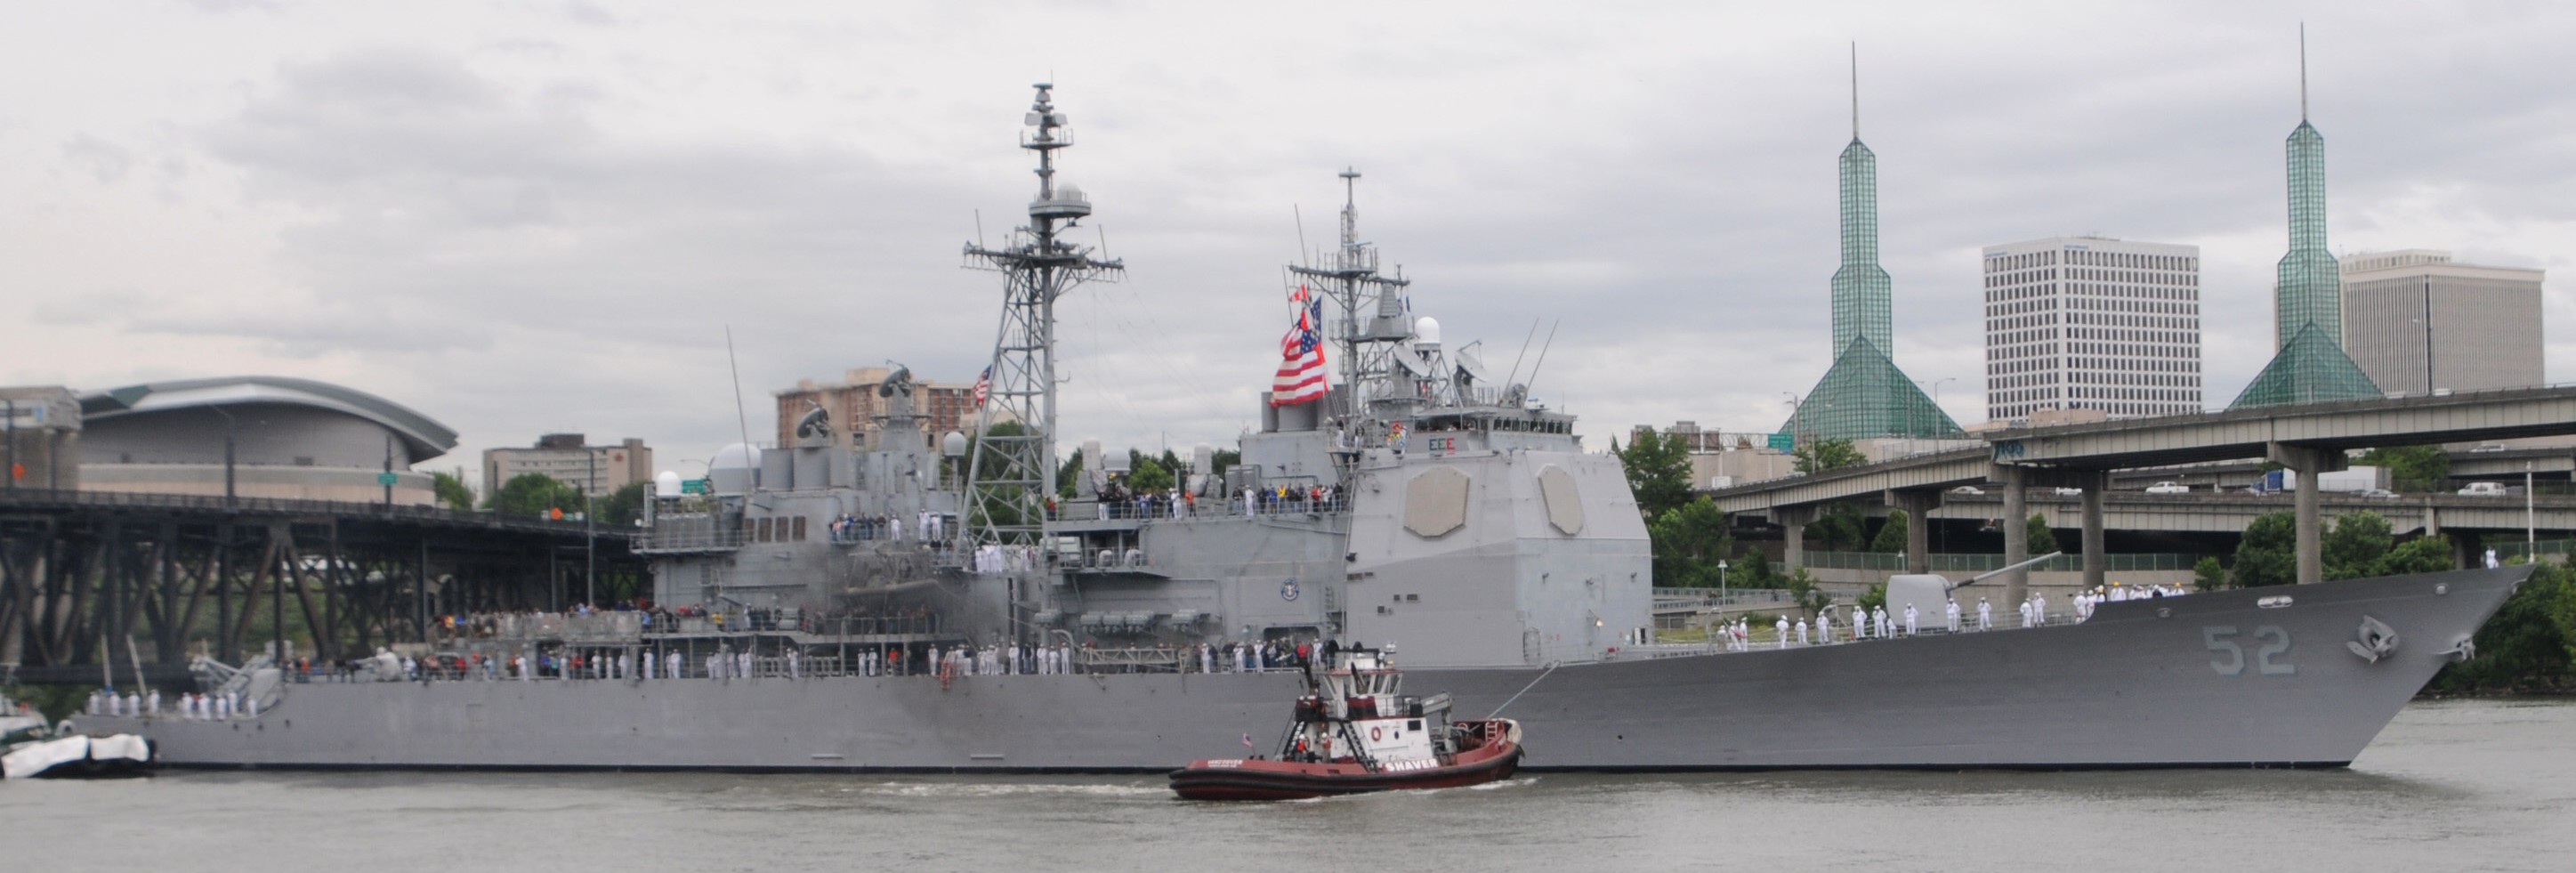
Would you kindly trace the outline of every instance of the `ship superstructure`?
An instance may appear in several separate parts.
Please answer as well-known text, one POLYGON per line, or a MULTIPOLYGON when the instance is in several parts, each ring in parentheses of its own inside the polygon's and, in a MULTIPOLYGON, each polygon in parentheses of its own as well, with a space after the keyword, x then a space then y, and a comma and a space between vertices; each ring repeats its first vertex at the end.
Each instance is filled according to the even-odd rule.
POLYGON ((979 436, 925 433, 913 408, 909 373, 899 370, 881 388, 883 414, 873 443, 841 449, 821 408, 799 421, 792 446, 726 448, 710 473, 711 495, 658 498, 642 549, 656 558, 656 603, 688 614, 663 632, 704 634, 700 643, 761 651, 910 648, 915 661, 929 649, 1071 647, 1084 659, 1142 669, 1175 669, 1181 647, 1345 638, 1403 645, 1416 666, 1497 666, 1597 660, 1645 634, 1651 603, 1646 535, 1615 457, 1584 452, 1570 416, 1531 402, 1524 387, 1492 379, 1473 347, 1445 347, 1436 320, 1411 315, 1410 279, 1380 273, 1377 248, 1358 239, 1355 170, 1345 170, 1339 246, 1285 272, 1294 292, 1331 305, 1325 327, 1341 378, 1312 402, 1279 404, 1264 396, 1260 431, 1242 436, 1238 462, 1221 471, 1203 445, 1171 488, 1141 494, 1125 470, 1126 453, 1084 443, 1073 482, 1057 483, 1053 304, 1081 282, 1118 277, 1125 266, 1069 241, 1065 232, 1093 211, 1081 189, 1056 178, 1068 121, 1041 83, 1021 146, 1037 153, 1038 192, 1007 246, 967 245, 969 264, 1003 273, 1006 293, 991 367, 979 382, 979 436), (809 632, 791 637, 778 617, 809 632))

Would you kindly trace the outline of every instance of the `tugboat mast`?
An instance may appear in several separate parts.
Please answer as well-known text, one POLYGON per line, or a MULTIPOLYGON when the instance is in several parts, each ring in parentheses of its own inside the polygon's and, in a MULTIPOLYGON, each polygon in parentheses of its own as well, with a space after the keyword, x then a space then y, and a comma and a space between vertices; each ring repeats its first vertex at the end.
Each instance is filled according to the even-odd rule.
POLYGON ((1348 167, 1338 175, 1345 182, 1346 202, 1340 216, 1340 247, 1319 266, 1289 265, 1290 281, 1327 295, 1340 305, 1341 325, 1335 336, 1342 350, 1343 385, 1332 413, 1356 446, 1376 445, 1383 436, 1379 429, 1362 424, 1404 420, 1415 407, 1413 393, 1396 391, 1393 357, 1412 331, 1405 314, 1404 291, 1410 280, 1380 275, 1375 247, 1359 240, 1356 230, 1355 184, 1362 174, 1348 167))
POLYGON ((1053 304, 1061 296, 1087 280, 1113 281, 1123 274, 1123 262, 1093 258, 1091 249, 1058 239, 1092 209, 1079 187, 1056 181, 1053 153, 1073 143, 1061 130, 1068 121, 1051 103, 1051 83, 1037 83, 1035 100, 1024 121, 1037 132, 1022 137, 1021 147, 1037 153, 1038 194, 1029 204, 1030 223, 1014 230, 1009 246, 995 250, 972 242, 963 247, 968 267, 998 271, 1006 276, 1004 305, 976 430, 977 438, 969 463, 957 552, 962 557, 983 544, 1034 545, 1043 537, 1046 502, 1057 490, 1054 448, 1056 381, 1053 365, 1053 304))

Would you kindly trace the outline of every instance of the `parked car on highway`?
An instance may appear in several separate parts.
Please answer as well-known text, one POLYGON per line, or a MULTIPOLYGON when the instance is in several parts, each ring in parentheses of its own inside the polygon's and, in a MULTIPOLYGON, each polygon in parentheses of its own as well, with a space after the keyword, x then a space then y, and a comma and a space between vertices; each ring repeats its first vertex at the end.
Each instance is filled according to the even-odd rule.
POLYGON ((2058 487, 2053 489, 2053 495, 2063 497, 2080 496, 2084 493, 2082 488, 2064 487, 2058 487))
POLYGON ((2190 487, 2181 483, 2169 481, 2163 481, 2150 486, 2145 489, 2146 494, 2185 494, 2190 492, 2190 487))
POLYGON ((1950 493, 1954 494, 1963 495, 1976 496, 1984 494, 1983 490, 1974 486, 1968 485, 1962 485, 1950 489, 1950 493))
POLYGON ((2464 496, 2505 496, 2509 493, 2504 483, 2488 481, 2470 482, 2466 487, 2461 488, 2457 493, 2464 496))
POLYGON ((2360 497, 2378 499, 2393 499, 2399 497, 2398 493, 2382 488, 2369 488, 2355 493, 2360 497))

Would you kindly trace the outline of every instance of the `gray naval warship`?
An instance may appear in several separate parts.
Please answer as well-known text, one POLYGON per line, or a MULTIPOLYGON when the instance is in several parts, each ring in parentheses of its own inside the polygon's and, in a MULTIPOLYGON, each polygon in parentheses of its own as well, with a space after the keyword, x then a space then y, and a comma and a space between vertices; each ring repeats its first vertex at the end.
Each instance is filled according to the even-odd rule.
POLYGON ((1055 179, 1065 120, 1041 84, 1020 146, 1037 154, 1038 194, 1007 246, 967 245, 967 262, 1005 275, 1005 307, 973 439, 929 428, 908 373, 897 368, 880 386, 871 434, 844 442, 822 409, 802 415, 784 446, 728 448, 712 465, 703 494, 669 481, 652 502, 643 548, 654 557, 652 611, 470 617, 418 671, 381 656, 349 681, 293 681, 263 660, 239 667, 201 662, 201 684, 223 705, 185 715, 92 715, 95 726, 150 736, 170 767, 716 769, 750 771, 1159 771, 1268 741, 1300 686, 1292 647, 1325 639, 1385 648, 1465 717, 1502 713, 1524 725, 1530 769, 1658 770, 1869 767, 2339 766, 2350 762, 2521 583, 2528 568, 2466 571, 2104 603, 2085 621, 2030 628, 1726 652, 1653 645, 1648 537, 1618 460, 1583 448, 1568 416, 1529 396, 1518 370, 1494 380, 1474 347, 1444 348, 1434 322, 1411 317, 1409 280, 1380 272, 1375 249, 1358 238, 1348 171, 1339 247, 1286 271, 1300 327, 1284 344, 1282 372, 1229 467, 1202 446, 1164 494, 1143 494, 1123 456, 1086 443, 1066 483, 1056 462, 1053 306, 1060 295, 1124 269, 1063 235, 1092 210, 1079 188, 1055 179))

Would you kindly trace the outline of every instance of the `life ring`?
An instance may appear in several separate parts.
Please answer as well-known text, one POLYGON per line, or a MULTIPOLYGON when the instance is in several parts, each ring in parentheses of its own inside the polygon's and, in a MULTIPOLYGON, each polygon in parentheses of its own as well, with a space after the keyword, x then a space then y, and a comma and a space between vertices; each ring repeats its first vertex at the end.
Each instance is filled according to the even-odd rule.
POLYGON ((1370 732, 1370 736, 1373 743, 1382 739, 1382 728, 1377 726, 1373 726, 1370 732))

